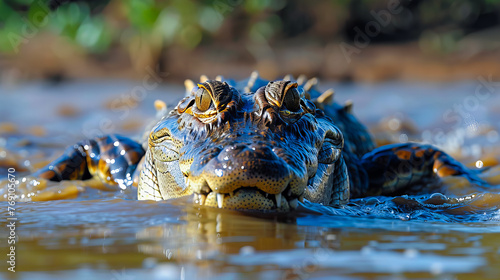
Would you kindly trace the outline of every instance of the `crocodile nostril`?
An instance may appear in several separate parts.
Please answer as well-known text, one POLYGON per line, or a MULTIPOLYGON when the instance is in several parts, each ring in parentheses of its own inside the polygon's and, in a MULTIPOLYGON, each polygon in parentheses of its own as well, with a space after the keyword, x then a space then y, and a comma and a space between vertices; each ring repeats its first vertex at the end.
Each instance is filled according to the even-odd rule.
POLYGON ((238 144, 225 147, 217 156, 217 159, 221 162, 227 162, 231 161, 233 162, 245 158, 249 161, 253 159, 269 160, 274 161, 278 160, 278 156, 276 154, 273 149, 267 146, 258 144, 238 144))

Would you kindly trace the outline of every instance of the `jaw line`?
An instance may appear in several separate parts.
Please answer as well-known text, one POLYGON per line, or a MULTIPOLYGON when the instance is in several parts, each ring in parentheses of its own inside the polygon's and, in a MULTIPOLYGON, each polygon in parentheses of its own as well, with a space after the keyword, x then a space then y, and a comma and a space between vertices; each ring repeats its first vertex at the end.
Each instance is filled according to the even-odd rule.
POLYGON ((241 187, 230 193, 221 193, 210 190, 211 191, 205 193, 193 192, 194 196, 193 201, 194 204, 202 206, 211 206, 220 208, 242 210, 260 210, 259 207, 245 208, 238 208, 239 203, 243 204, 244 202, 245 195, 251 195, 260 199, 265 199, 267 203, 272 203, 272 209, 261 209, 264 210, 279 210, 283 208, 288 208, 292 211, 298 207, 298 203, 304 201, 305 189, 301 195, 297 196, 284 194, 288 187, 281 194, 270 194, 254 187, 241 187), (238 202, 235 207, 227 207, 225 202, 232 199, 231 203, 238 202), (214 197, 216 202, 216 206, 213 205, 207 205, 207 199, 211 200, 211 204, 213 204, 214 197), (280 200, 279 206, 276 201, 280 200), (234 202, 234 197, 239 200, 235 201, 234 202), (282 202, 286 202, 286 205, 282 202))

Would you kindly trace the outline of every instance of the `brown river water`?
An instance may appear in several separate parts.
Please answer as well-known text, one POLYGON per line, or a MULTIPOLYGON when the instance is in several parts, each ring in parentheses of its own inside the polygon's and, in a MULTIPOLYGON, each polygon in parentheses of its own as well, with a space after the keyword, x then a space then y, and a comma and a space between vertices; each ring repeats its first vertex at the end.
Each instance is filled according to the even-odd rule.
POLYGON ((353 100, 355 114, 370 128, 379 144, 417 140, 437 145, 473 169, 490 167, 480 175, 492 184, 491 188, 477 188, 458 178, 444 179, 445 193, 415 196, 375 197, 355 200, 340 209, 304 202, 298 211, 288 214, 255 214, 193 206, 190 198, 157 202, 136 200, 136 189, 123 190, 94 181, 70 181, 59 183, 42 181, 27 175, 59 156, 65 148, 83 138, 110 133, 118 133, 138 138, 155 115, 154 100, 161 99, 172 106, 181 98, 184 90, 181 86, 169 85, 145 88, 143 84, 123 81, 90 81, 70 82, 56 85, 37 82, 15 85, 0 85, 0 171, 1 247, 0 279, 353 279, 500 279, 500 187, 499 149, 500 107, 500 85, 487 82, 488 77, 480 77, 475 81, 448 83, 413 84, 396 82, 377 84, 322 84, 323 89, 335 87, 337 101, 353 100), (9 270, 11 222, 8 218, 15 218, 15 273, 9 270), (15 176, 17 200, 10 210, 7 200, 9 174, 15 176))

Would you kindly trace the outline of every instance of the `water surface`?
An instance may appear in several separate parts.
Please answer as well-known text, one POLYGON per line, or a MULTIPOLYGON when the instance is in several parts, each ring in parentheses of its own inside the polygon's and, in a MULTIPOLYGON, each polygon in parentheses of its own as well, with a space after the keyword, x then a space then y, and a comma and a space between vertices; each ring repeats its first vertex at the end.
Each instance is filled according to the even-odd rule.
MULTIPOLYGON (((138 94, 137 89, 141 84, 120 81, 106 82, 86 81, 56 85, 33 83, 0 87, 0 178, 2 182, 1 196, 5 197, 8 168, 15 168, 18 181, 16 212, 17 222, 16 273, 7 272, 6 261, 0 262, 1 277, 9 279, 216 279, 497 279, 500 275, 500 195, 497 188, 487 189, 475 188, 459 178, 445 179, 445 195, 435 194, 417 196, 383 197, 359 199, 342 208, 333 208, 304 202, 297 212, 284 215, 264 214, 260 215, 194 206, 189 198, 160 202, 136 201, 135 189, 123 190, 94 181, 44 182, 25 176, 54 159, 69 145, 83 138, 109 133, 120 133, 139 139, 144 127, 154 119, 154 99, 161 99, 172 105, 182 96, 183 89, 178 86, 163 85, 138 94)), ((437 145, 473 168, 491 166, 482 176, 496 186, 500 180, 498 138, 500 99, 497 95, 476 95, 479 81, 439 84, 415 84, 389 83, 373 85, 353 84, 325 84, 324 89, 334 85, 337 101, 354 100, 354 111, 375 135, 378 143, 400 142, 418 140, 437 145)), ((8 252, 6 221, 1 220, 2 252, 8 252)), ((8 217, 7 202, 1 201, 3 217, 8 217)))

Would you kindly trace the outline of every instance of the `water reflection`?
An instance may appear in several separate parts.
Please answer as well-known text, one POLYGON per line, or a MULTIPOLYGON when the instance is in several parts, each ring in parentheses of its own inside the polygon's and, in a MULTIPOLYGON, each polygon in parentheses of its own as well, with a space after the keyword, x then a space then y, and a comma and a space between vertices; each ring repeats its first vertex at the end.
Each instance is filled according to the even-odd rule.
MULTIPOLYGON (((421 272, 436 275, 447 273, 460 273, 473 271, 485 264, 485 259, 477 254, 460 254, 466 256, 441 256, 431 252, 447 250, 447 244, 422 241, 418 236, 393 236, 394 240, 383 238, 383 233, 379 236, 384 241, 369 240, 361 238, 350 244, 353 240, 349 236, 352 229, 360 226, 340 220, 343 228, 328 228, 329 224, 315 223, 322 226, 310 225, 306 227, 295 226, 297 220, 315 221, 308 215, 302 217, 288 216, 274 216, 255 218, 239 213, 214 209, 200 208, 202 209, 188 209, 188 214, 184 217, 188 224, 178 225, 166 224, 143 229, 137 235, 139 243, 146 241, 150 243, 137 246, 140 252, 185 263, 210 263, 210 268, 197 265, 202 269, 205 276, 215 276, 230 266, 242 273, 251 271, 262 273, 266 271, 280 271, 281 279, 303 279, 316 274, 321 274, 330 269, 340 270, 347 274, 358 273, 388 273, 392 274, 421 272)), ((358 223, 371 224, 373 220, 357 220, 358 223)))
MULTIPOLYGON (((21 223, 19 255, 22 271, 31 273, 21 274, 23 279, 35 275, 64 279, 69 275, 78 275, 100 279, 123 279, 115 276, 124 274, 133 279, 144 276, 153 279, 220 279, 241 279, 246 277, 250 279, 303 279, 333 275, 379 277, 423 276, 428 277, 473 273, 480 275, 491 273, 500 273, 500 268, 494 264, 500 261, 498 240, 499 224, 477 223, 468 224, 441 222, 428 222, 424 220, 406 221, 393 218, 389 219, 338 215, 325 212, 320 215, 304 211, 285 215, 251 215, 233 211, 194 206, 188 198, 165 202, 148 202, 118 199, 99 200, 69 200, 29 203, 20 203, 19 210, 21 223)), ((311 206, 306 203, 302 207, 307 208, 311 206)))

